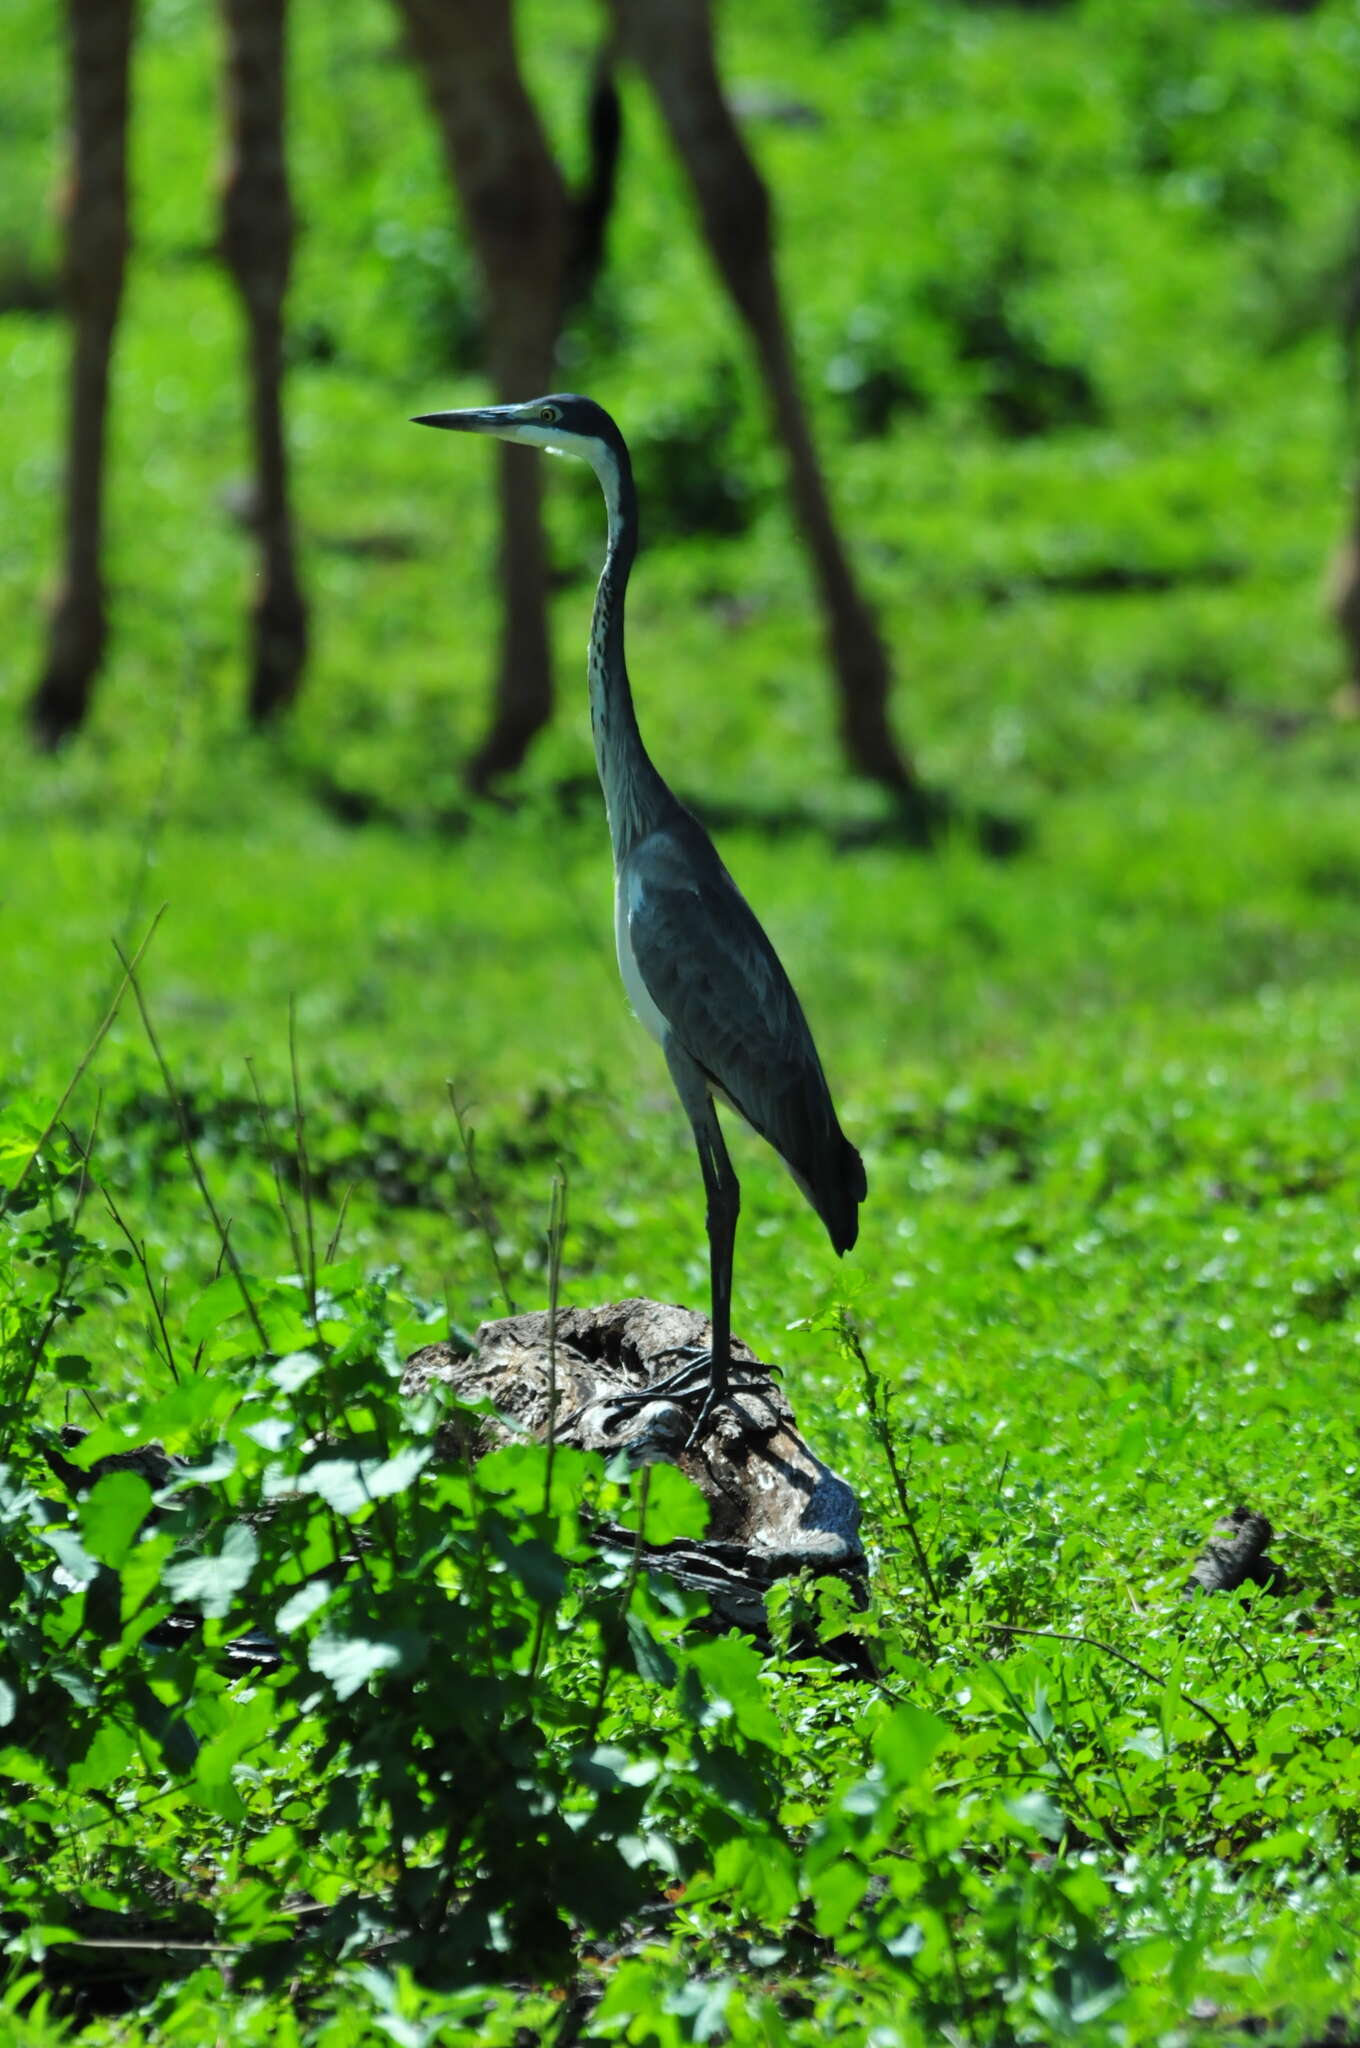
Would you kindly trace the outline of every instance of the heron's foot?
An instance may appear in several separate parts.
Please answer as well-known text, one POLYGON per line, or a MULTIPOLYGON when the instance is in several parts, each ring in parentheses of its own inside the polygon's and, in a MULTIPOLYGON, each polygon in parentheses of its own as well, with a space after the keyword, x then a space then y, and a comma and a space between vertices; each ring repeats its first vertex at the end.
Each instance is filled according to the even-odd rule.
POLYGON ((610 1434, 616 1426, 614 1418, 661 1400, 684 1406, 700 1401, 699 1413, 684 1446, 692 1449, 706 1434, 716 1408, 730 1403, 734 1393, 757 1390, 768 1382, 768 1373, 733 1367, 730 1360, 718 1368, 711 1349, 694 1345, 671 1346, 657 1356, 678 1356, 683 1362, 677 1371, 646 1387, 602 1397, 602 1404, 611 1410, 611 1418, 604 1426, 610 1434))
MULTIPOLYGON (((712 1354, 710 1347, 692 1343, 662 1347, 653 1356, 661 1359, 673 1357, 682 1360, 686 1373, 701 1369, 712 1375, 712 1354)), ((749 1365, 729 1360, 727 1370, 728 1378, 746 1385, 758 1385, 772 1378, 782 1378, 782 1369, 776 1365, 761 1363, 749 1365)), ((672 1379, 679 1379, 682 1375, 676 1374, 672 1379)), ((668 1380, 658 1385, 670 1385, 668 1380)))

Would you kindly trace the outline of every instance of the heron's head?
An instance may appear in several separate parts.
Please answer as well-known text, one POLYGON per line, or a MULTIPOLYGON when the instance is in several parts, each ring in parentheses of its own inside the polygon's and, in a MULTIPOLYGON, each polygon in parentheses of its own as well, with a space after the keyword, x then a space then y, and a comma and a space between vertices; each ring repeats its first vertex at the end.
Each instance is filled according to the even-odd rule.
POLYGON ((440 412, 417 417, 414 423, 457 431, 490 435, 501 439, 583 458, 600 473, 602 458, 609 454, 617 464, 623 451, 622 436, 609 414, 591 399, 573 394, 554 394, 525 403, 440 412))

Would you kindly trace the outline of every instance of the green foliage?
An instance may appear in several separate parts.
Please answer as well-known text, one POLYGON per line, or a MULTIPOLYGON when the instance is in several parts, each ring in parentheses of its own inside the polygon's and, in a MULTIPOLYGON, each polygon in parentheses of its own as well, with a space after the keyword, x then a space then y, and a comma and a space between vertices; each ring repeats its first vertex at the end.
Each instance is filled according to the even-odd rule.
MULTIPOLYGON (((834 721, 808 579, 742 336, 712 285, 655 112, 627 78, 627 154, 604 294, 567 337, 560 376, 613 404, 636 446, 648 543, 630 606, 630 653, 647 740, 669 776, 704 802, 802 990, 872 1186, 859 1248, 841 1269, 767 1156, 745 1150, 736 1319, 865 1503, 873 1569, 866 1611, 835 1581, 779 1588, 765 1657, 589 1529, 694 1536, 703 1518, 685 1485, 514 1442, 467 1475, 438 1456, 441 1407, 399 1398, 402 1357, 549 1292, 548 1183, 571 1177, 562 1298, 704 1297, 697 1175, 656 1063, 617 995, 603 836, 576 676, 601 517, 593 481, 554 465, 549 498, 564 706, 504 813, 469 810, 460 783, 492 668, 493 467, 405 428, 425 406, 471 400, 481 313, 436 145, 386 0, 295 11, 291 151, 302 231, 290 315, 289 421, 316 658, 294 725, 269 746, 242 741, 245 419, 238 320, 211 254, 217 45, 210 10, 146 0, 134 83, 136 251, 116 360, 108 522, 113 644, 90 732, 58 761, 35 762, 18 734, 52 556, 65 344, 54 306, 58 17, 21 0, 0 25, 0 366, 10 398, 0 479, 6 1080, 0 1141, 0 2037, 20 2048, 371 2048, 380 2043, 1092 2044, 1321 2040, 1354 2031, 1357 1976, 1357 1195, 1355 734, 1327 714, 1340 666, 1316 597, 1348 457, 1332 330, 1351 238, 1360 46, 1352 7, 944 6, 925 0, 761 0, 723 13, 723 65, 776 201, 795 343, 838 506, 897 663, 902 722, 929 780, 1015 828, 1002 861, 966 825, 927 863, 903 852, 881 796, 833 783, 834 721), (1289 1590, 1193 1603, 1181 1585, 1216 1516, 1244 1501, 1274 1519, 1289 1590), (180 1107, 124 1009, 69 1101, 61 1098, 118 979, 113 956, 167 900, 144 973, 180 1107), (185 1133, 225 1224, 233 1262, 194 1185, 185 1133)), ((524 0, 519 43, 563 158, 575 167, 594 0, 524 0)))

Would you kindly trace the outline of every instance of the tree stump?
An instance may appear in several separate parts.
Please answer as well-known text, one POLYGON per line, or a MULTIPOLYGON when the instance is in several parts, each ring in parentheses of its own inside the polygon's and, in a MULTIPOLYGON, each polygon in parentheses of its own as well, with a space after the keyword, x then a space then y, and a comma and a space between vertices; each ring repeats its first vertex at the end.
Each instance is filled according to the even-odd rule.
POLYGON ((847 1483, 814 1455, 803 1438, 782 1388, 742 1342, 731 1345, 737 1379, 731 1404, 716 1411, 701 1443, 687 1446, 695 1409, 666 1396, 620 1411, 610 1409, 610 1396, 646 1389, 673 1372, 679 1347, 707 1345, 711 1325, 696 1312, 640 1298, 596 1308, 529 1313, 482 1324, 471 1356, 444 1342, 424 1347, 408 1359, 401 1389, 411 1399, 442 1382, 461 1400, 493 1402, 497 1416, 453 1419, 441 1440, 446 1456, 471 1463, 497 1445, 527 1435, 609 1454, 625 1450, 634 1463, 670 1461, 694 1481, 709 1504, 709 1531, 703 1540, 643 1546, 646 1560, 707 1595, 716 1621, 765 1636, 764 1594, 780 1578, 803 1573, 841 1577, 861 1598, 866 1574, 858 1501, 847 1483))
POLYGON ((1240 1505, 1215 1523, 1211 1538, 1182 1589, 1188 1595, 1235 1591, 1248 1583, 1274 1595, 1288 1591, 1287 1573, 1266 1553, 1275 1533, 1267 1517, 1240 1505))

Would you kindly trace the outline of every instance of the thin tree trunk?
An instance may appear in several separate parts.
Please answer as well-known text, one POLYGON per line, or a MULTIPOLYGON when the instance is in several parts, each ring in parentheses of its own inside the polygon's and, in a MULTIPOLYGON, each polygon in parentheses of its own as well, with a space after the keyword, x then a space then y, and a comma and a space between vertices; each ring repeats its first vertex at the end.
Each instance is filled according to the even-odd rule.
POLYGON ((296 698, 307 654, 308 616, 297 573, 282 408, 284 306, 292 254, 294 223, 287 178, 285 146, 286 0, 220 0, 226 43, 226 103, 229 151, 223 188, 222 252, 238 288, 246 318, 255 468, 255 516, 260 552, 260 586, 252 611, 253 647, 249 710, 253 723, 264 723, 281 712, 296 698))
MULTIPOLYGON (((500 401, 524 400, 548 388, 561 316, 569 240, 567 191, 518 67, 509 0, 398 0, 481 273, 485 298, 488 358, 493 388, 500 401)), ((498 448, 501 527, 500 585, 503 608, 492 720, 466 771, 470 787, 480 791, 518 766, 552 711, 552 676, 547 615, 547 560, 541 513, 542 467, 534 452, 503 444, 498 448)))
POLYGON ((31 728, 39 745, 54 748, 84 723, 107 637, 101 562, 103 483, 110 364, 129 242, 126 158, 129 70, 134 15, 133 0, 67 0, 74 158, 65 203, 65 297, 73 330, 65 492, 64 561, 50 619, 46 664, 28 708, 31 728))
POLYGON ((769 195, 723 95, 715 60, 709 0, 611 0, 622 49, 645 75, 694 190, 704 236, 717 269, 753 340, 778 434, 785 448, 796 517, 814 567, 838 694, 841 739, 851 767, 892 789, 924 836, 930 828, 933 807, 888 723, 889 661, 873 612, 860 590, 839 535, 802 400, 782 311, 773 256, 772 211, 769 195))

